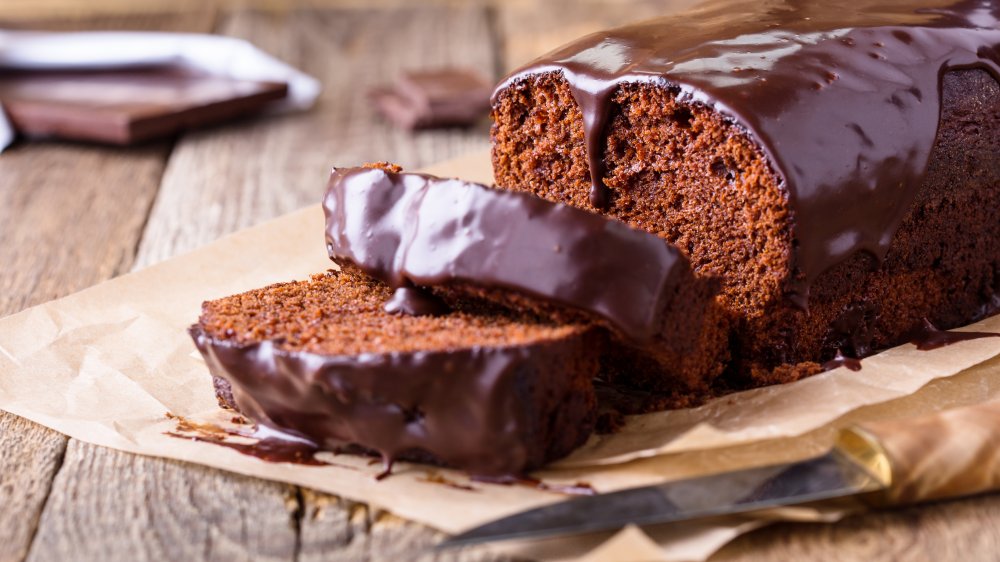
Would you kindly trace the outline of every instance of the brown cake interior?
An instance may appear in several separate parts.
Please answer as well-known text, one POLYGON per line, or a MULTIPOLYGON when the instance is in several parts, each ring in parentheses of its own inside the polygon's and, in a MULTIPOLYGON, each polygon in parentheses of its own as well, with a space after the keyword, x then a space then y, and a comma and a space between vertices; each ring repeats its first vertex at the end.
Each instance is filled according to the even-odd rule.
MULTIPOLYGON (((745 130, 703 105, 681 101, 676 90, 651 84, 624 84, 615 92, 603 155, 607 172, 603 180, 613 193, 609 214, 667 239, 686 255, 700 274, 719 276, 724 280, 720 303, 737 317, 734 353, 738 375, 751 384, 786 382, 815 372, 840 349, 855 356, 900 342, 923 316, 945 328, 964 324, 983 313, 983 305, 995 292, 996 256, 1000 255, 1000 226, 995 219, 1000 197, 1000 91, 992 76, 981 70, 951 71, 944 76, 941 126, 919 197, 894 239, 882 265, 863 253, 822 274, 812 285, 807 313, 784 298, 797 274, 790 265, 794 221, 784 188, 762 152, 745 130), (839 327, 861 318, 863 329, 847 337, 839 327)), ((514 83, 499 93, 493 112, 493 165, 498 186, 530 192, 551 200, 593 210, 581 114, 561 74, 544 72, 514 83)))
POLYGON ((448 350, 473 346, 513 346, 530 344, 545 340, 557 340, 578 334, 586 327, 579 325, 557 325, 522 315, 515 315, 477 303, 472 311, 460 304, 458 310, 443 316, 388 315, 382 307, 392 295, 392 289, 352 268, 345 267, 342 271, 314 275, 309 282, 282 283, 204 303, 200 324, 206 333, 216 339, 244 344, 277 339, 280 349, 337 355, 448 350))

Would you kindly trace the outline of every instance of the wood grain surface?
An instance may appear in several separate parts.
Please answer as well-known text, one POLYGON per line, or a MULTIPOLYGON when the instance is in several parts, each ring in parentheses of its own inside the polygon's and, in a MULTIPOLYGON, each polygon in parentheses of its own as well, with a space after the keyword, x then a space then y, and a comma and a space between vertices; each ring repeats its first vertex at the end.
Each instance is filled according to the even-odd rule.
MULTIPOLYGON (((129 270, 147 211, 157 189, 168 147, 161 144, 132 151, 112 150, 55 144, 37 146, 16 148, 0 158, 0 240, 0 263, 4 263, 0 283, 0 313, 10 313, 80 289, 129 270), (105 188, 105 180, 130 191, 125 199, 105 188)), ((0 505, 0 529, 11 532, 10 540, 0 540, 0 559, 19 559, 28 547, 39 514, 49 492, 52 479, 62 460, 66 438, 54 432, 0 411, 0 505)))
MULTIPOLYGON (((387 159, 414 168, 488 146, 486 128, 412 134, 391 128, 372 115, 363 93, 403 69, 459 64, 481 69, 493 78, 542 51, 581 34, 638 17, 654 16, 663 4, 650 0, 616 0, 612 2, 438 2, 419 4, 392 0, 335 7, 326 2, 305 2, 303 9, 272 2, 257 2, 257 11, 233 8, 234 2, 160 2, 161 7, 184 8, 172 13, 80 18, 79 13, 135 8, 135 3, 115 0, 61 11, 58 17, 19 19, 16 26, 51 28, 206 30, 243 37, 321 79, 325 87, 318 107, 310 113, 252 119, 182 137, 175 142, 120 149, 58 143, 22 143, 0 157, 0 311, 4 315, 181 253, 228 233, 319 200, 330 165, 387 159)), ((427 550, 441 534, 367 506, 312 491, 179 462, 135 456, 78 442, 6 413, 0 414, 0 562, 67 560, 484 560, 483 553, 460 551, 437 554, 427 550)), ((780 524, 741 537, 716 555, 717 560, 979 560, 1000 558, 1000 496, 989 496, 853 517, 836 524, 780 524)), ((6 14, 28 14, 35 0, 13 0, 6 14)), ((51 0, 47 6, 70 6, 69 0, 51 0)))
MULTIPOLYGON (((164 142, 131 149, 117 149, 53 142, 41 142, 13 147, 0 158, 0 241, 0 264, 0 315, 10 314, 39 303, 71 293, 130 270, 151 202, 156 195, 170 146, 164 142)), ((0 560, 23 560, 30 547, 40 515, 51 490, 54 477, 62 465, 67 440, 63 435, 0 411, 0 524, 0 560)), ((97 19, 75 22, 53 21, 51 27, 63 29, 126 28, 139 29, 206 30, 205 13, 195 17, 179 16, 97 19)))

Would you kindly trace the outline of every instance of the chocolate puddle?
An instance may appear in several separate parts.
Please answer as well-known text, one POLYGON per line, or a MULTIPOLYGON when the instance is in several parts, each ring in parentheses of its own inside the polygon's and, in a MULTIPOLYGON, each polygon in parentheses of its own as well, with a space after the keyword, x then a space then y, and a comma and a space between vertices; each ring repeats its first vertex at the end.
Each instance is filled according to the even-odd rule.
POLYGON ((916 344, 917 349, 925 351, 936 349, 960 342, 965 341, 989 337, 1000 337, 1000 333, 982 332, 962 332, 942 330, 938 329, 928 319, 923 319, 922 325, 910 337, 910 343, 916 344))
POLYGON ((354 467, 322 461, 314 457, 321 450, 313 443, 272 430, 264 426, 258 426, 252 430, 244 431, 224 428, 213 424, 198 422, 168 413, 167 417, 177 423, 177 430, 165 432, 169 436, 217 445, 232 449, 242 454, 255 457, 268 462, 280 462, 316 466, 329 465, 356 470, 354 467), (251 443, 232 442, 226 437, 239 437, 256 440, 251 443))

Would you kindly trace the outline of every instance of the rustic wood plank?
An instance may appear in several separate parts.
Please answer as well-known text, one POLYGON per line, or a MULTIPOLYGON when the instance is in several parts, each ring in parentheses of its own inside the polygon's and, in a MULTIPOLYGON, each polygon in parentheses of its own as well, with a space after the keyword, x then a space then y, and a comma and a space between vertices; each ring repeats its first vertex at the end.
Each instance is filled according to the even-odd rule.
POLYGON ((57 476, 28 559, 32 561, 65 560, 120 560, 160 562, 164 560, 281 561, 294 559, 296 546, 295 518, 290 516, 297 508, 295 487, 231 474, 191 464, 126 454, 71 440, 67 449, 64 466, 57 476))
MULTIPOLYGON (((488 67, 493 62, 484 10, 437 8, 386 12, 329 11, 277 14, 239 13, 228 19, 221 31, 247 39, 322 79, 327 86, 320 106, 311 113, 247 121, 186 136, 174 149, 135 261, 137 267, 163 259, 265 219, 320 200, 329 166, 390 158, 411 168, 486 146, 485 127, 470 131, 444 131, 410 135, 380 123, 367 107, 363 92, 402 69, 424 65, 465 64, 488 67)), ((438 534, 398 519, 369 513, 364 506, 274 483, 243 478, 220 471, 128 455, 71 441, 32 549, 30 560, 60 560, 72 553, 78 559, 126 560, 181 559, 245 559, 261 554, 260 544, 277 545, 266 552, 270 559, 382 559, 387 546, 404 556, 439 539, 438 534), (206 500, 221 492, 230 494, 217 505, 187 506, 191 494, 206 500), (118 504, 112 509, 105 495, 115 489, 118 504), (245 530, 243 536, 224 535, 224 528, 245 530), (166 514, 176 516, 175 523, 163 526, 166 514), (232 515, 217 523, 222 512, 232 515), (213 548, 224 539, 225 549, 213 548)))
POLYGON ((299 562, 391 560, 408 560, 423 562, 478 562, 508 560, 479 550, 459 549, 437 552, 431 548, 445 538, 443 534, 405 520, 384 511, 372 509, 364 505, 305 489, 301 489, 303 512, 300 524, 300 541, 299 562))
MULTIPOLYGON (((50 17, 54 14, 78 20, 85 18, 104 17, 119 15, 133 16, 151 14, 175 13, 181 15, 199 12, 207 8, 228 12, 236 9, 284 12, 297 8, 326 8, 370 10, 374 8, 389 9, 413 4, 412 0, 144 0, 140 2, 133 0, 88 0, 84 2, 77 0, 4 0, 0 5, 0 18, 16 20, 44 17, 50 17)), ((490 0, 420 0, 422 5, 489 4, 490 0)), ((496 2, 533 2, 536 0, 491 0, 496 2)), ((613 0, 620 2, 627 2, 632 0, 613 0)))
MULTIPOLYGON (((149 210, 157 190, 170 147, 169 143, 157 143, 131 149, 110 148, 53 142, 20 143, 0 156, 0 253, 0 316, 13 313, 44 301, 63 296, 129 270, 149 210)), ((0 561, 22 561, 28 551, 53 480, 62 463, 67 439, 62 435, 7 413, 0 412, 0 551, 0 561)), ((30 26, 66 29, 97 29, 106 28, 204 30, 203 15, 101 19, 34 23, 30 26)))
POLYGON ((60 434, 11 414, 0 412, 0 494, 0 538, 0 561, 19 561, 24 559, 32 540, 42 508, 50 490, 52 481, 62 462, 67 439, 60 434))
POLYGON ((298 562, 319 562, 331 559, 346 561, 351 560, 368 560, 370 551, 370 540, 369 531, 371 524, 367 506, 307 489, 299 489, 299 502, 301 513, 299 524, 299 543, 298 562))
POLYGON ((202 2, 197 6, 185 11, 165 11, 146 10, 136 13, 109 12, 99 16, 74 16, 74 10, 33 10, 20 17, 11 17, 0 10, 0 28, 60 31, 76 31, 80 30, 93 31, 118 30, 155 31, 208 32, 213 28, 217 10, 211 4, 202 2))
MULTIPOLYGON (((587 34, 634 21, 655 17, 664 14, 664 0, 619 0, 600 2, 574 2, 570 0, 555 0, 544 2, 497 2, 495 7, 499 34, 502 40, 502 60, 504 71, 509 71, 555 48, 587 34)), ((666 4, 690 3, 690 0, 669 0, 666 4)))
POLYGON ((886 560, 935 562, 942 560, 994 560, 1000 550, 1000 535, 996 523, 1000 518, 1000 496, 988 495, 970 499, 944 502, 918 507, 871 513, 848 518, 835 524, 780 524, 754 532, 739 538, 712 557, 713 562, 751 560, 763 562, 793 560, 886 560))
MULTIPOLYGON (((147 214, 158 186, 167 154, 167 145, 162 143, 131 150, 98 148, 54 143, 21 144, 0 156, 0 241, 0 264, 0 314, 7 314, 78 290, 128 270, 147 214)), ((66 439, 63 435, 0 411, 0 506, 0 560, 21 560, 26 553, 56 470, 61 465, 66 439)))

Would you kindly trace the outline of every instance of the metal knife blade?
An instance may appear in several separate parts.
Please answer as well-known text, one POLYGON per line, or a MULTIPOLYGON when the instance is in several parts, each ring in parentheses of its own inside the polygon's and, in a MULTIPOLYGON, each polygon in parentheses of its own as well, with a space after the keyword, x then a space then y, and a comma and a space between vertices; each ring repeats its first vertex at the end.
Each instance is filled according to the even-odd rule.
POLYGON ((557 535, 581 534, 618 529, 630 523, 640 525, 666 523, 755 511, 771 507, 794 505, 860 494, 884 489, 889 483, 886 478, 835 447, 824 455, 798 462, 753 468, 578 498, 524 512, 486 524, 446 540, 438 546, 446 548, 500 540, 540 538, 557 535))

